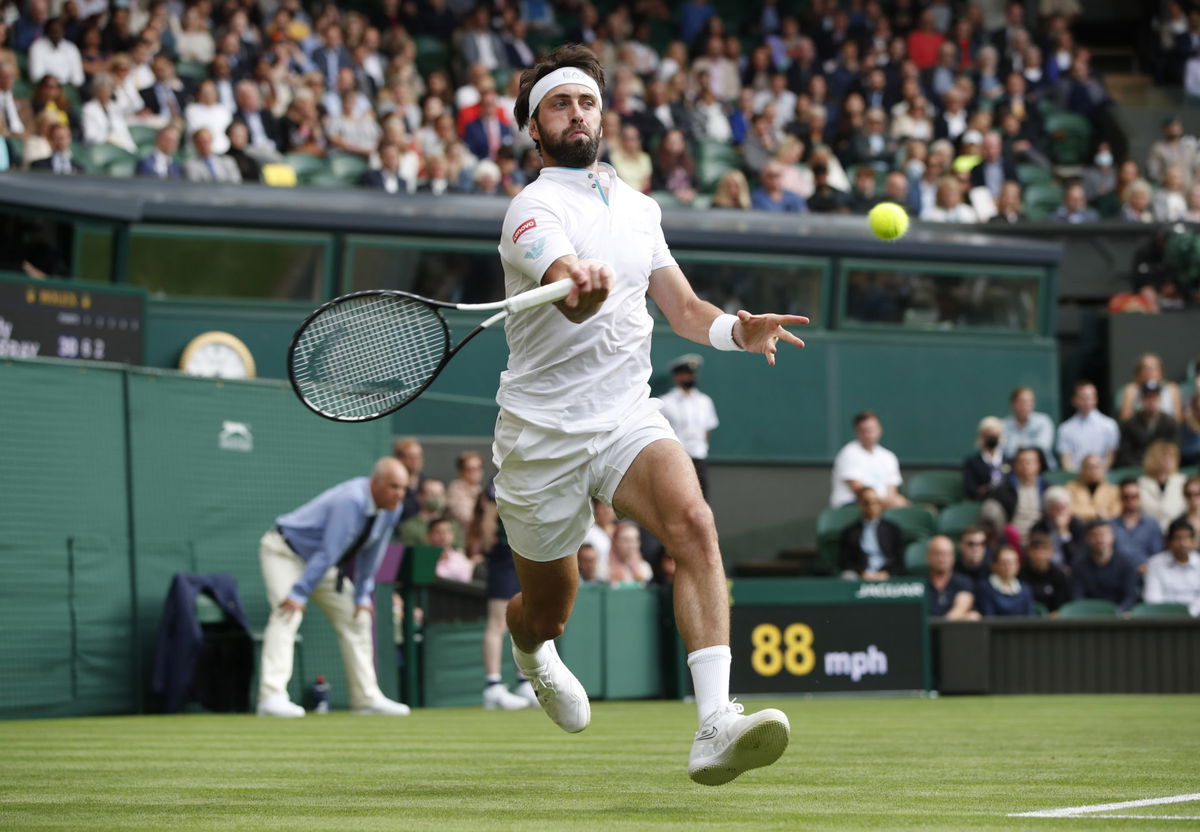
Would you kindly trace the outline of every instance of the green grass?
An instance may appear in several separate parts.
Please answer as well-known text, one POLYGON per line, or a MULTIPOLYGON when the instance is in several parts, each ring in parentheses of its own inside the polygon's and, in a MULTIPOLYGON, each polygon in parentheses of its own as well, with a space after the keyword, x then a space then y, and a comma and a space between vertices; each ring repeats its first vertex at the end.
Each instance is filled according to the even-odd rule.
MULTIPOLYGON (((334 714, 294 721, 200 715, 9 722, 0 724, 0 830, 100 830, 189 832, 193 830, 496 830, 923 829, 1196 829, 1196 821, 1097 819, 1015 819, 1007 813, 1200 792, 1200 696, 1065 696, 874 700, 786 700, 774 702, 792 718, 792 745, 779 763, 718 788, 695 787, 685 776, 695 708, 684 703, 596 703, 591 727, 579 736, 564 735, 539 712, 485 712, 480 709, 431 709, 403 719, 334 714)), ((1200 817, 1200 803, 1185 803, 1137 813, 1200 817)))

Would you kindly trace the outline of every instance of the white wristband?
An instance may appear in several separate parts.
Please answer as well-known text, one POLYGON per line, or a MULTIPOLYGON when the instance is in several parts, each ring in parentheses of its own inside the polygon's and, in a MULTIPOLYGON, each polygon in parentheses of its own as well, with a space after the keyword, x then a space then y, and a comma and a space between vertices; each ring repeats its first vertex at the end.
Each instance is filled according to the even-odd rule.
POLYGON ((742 347, 738 346, 733 337, 733 330, 738 320, 737 316, 730 314, 721 314, 713 321, 709 331, 709 339, 712 346, 719 350, 726 351, 741 351, 742 347))

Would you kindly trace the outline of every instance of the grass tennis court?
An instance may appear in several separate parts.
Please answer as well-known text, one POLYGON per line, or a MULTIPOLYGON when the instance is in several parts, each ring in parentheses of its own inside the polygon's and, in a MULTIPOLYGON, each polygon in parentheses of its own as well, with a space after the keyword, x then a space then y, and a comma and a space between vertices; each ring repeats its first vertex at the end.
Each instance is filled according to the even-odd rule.
POLYGON ((1010 813, 1200 793, 1200 696, 1066 696, 870 700, 778 700, 793 722, 793 743, 780 763, 717 789, 693 785, 686 777, 685 764, 695 717, 692 705, 672 702, 595 703, 592 726, 578 737, 561 733, 539 712, 485 712, 481 709, 427 709, 410 718, 357 717, 342 713, 291 721, 205 715, 100 718, 0 723, 0 828, 16 830, 304 830, 679 829, 1097 829, 1195 829, 1200 817, 1200 801, 1137 810, 1152 819, 1011 818, 1010 813))

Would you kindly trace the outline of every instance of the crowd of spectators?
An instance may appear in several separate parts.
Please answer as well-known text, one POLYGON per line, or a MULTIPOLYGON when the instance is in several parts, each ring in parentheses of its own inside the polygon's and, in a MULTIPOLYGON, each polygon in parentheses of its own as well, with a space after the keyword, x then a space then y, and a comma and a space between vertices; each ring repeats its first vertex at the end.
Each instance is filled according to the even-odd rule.
POLYGON ((916 566, 929 571, 931 612, 953 618, 1034 613, 1036 602, 1052 615, 1068 600, 1103 599, 1128 612, 1138 601, 1183 603, 1200 616, 1200 467, 1200 411, 1200 395, 1194 374, 1182 384, 1164 379, 1160 357, 1146 353, 1137 360, 1131 381, 1118 391, 1111 418, 1100 411, 1095 384, 1082 380, 1074 386, 1073 415, 1056 427, 1048 415, 1037 411, 1033 390, 1023 386, 1012 391, 1008 417, 986 416, 978 424, 976 448, 961 464, 961 487, 944 513, 971 519, 956 535, 941 534, 922 544, 933 524, 923 527, 903 512, 914 509, 900 491, 902 480, 899 459, 881 444, 882 428, 878 415, 866 411, 855 417, 855 437, 836 457, 832 474, 831 509, 857 504, 857 518, 843 527, 837 542, 837 569, 844 578, 885 581, 916 566), (921 545, 922 563, 916 564, 906 552, 907 545, 921 545))
POLYGON ((904 204, 915 217, 935 222, 1019 222, 1027 216, 1073 222, 1109 217, 1135 221, 1200 219, 1200 183, 1193 187, 1195 145, 1173 121, 1145 166, 1125 156, 1126 142, 1089 50, 1074 41, 1078 3, 1041 3, 1045 16, 1026 15, 1027 3, 824 1, 713 6, 711 0, 588 3, 568 0, 481 4, 468 0, 389 0, 343 8, 334 3, 279 0, 2 0, 0 9, 0 130, 16 141, 0 142, 0 169, 34 167, 64 174, 81 170, 216 182, 347 183, 394 192, 513 194, 536 176, 541 163, 529 137, 513 128, 512 105, 521 74, 544 49, 565 41, 584 42, 597 53, 609 77, 601 157, 632 185, 672 205, 862 214, 884 199, 904 204), (53 140, 56 124, 70 129, 71 146, 53 140))

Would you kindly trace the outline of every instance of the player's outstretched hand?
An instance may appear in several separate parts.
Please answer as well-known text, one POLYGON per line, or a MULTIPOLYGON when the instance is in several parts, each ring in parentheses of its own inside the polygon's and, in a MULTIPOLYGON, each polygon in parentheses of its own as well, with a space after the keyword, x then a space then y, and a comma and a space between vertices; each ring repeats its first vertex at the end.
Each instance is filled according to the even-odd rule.
POLYGON ((574 322, 580 322, 594 315, 604 302, 613 284, 614 274, 610 266, 603 261, 592 259, 581 259, 567 265, 567 276, 575 283, 575 288, 561 303, 568 318, 574 322))
POLYGON ((781 340, 801 348, 805 346, 804 341, 783 327, 787 326, 808 324, 811 320, 806 316, 769 314, 754 315, 744 310, 738 310, 738 324, 734 329, 735 341, 747 352, 765 354, 769 365, 774 366, 777 349, 777 343, 781 340))

